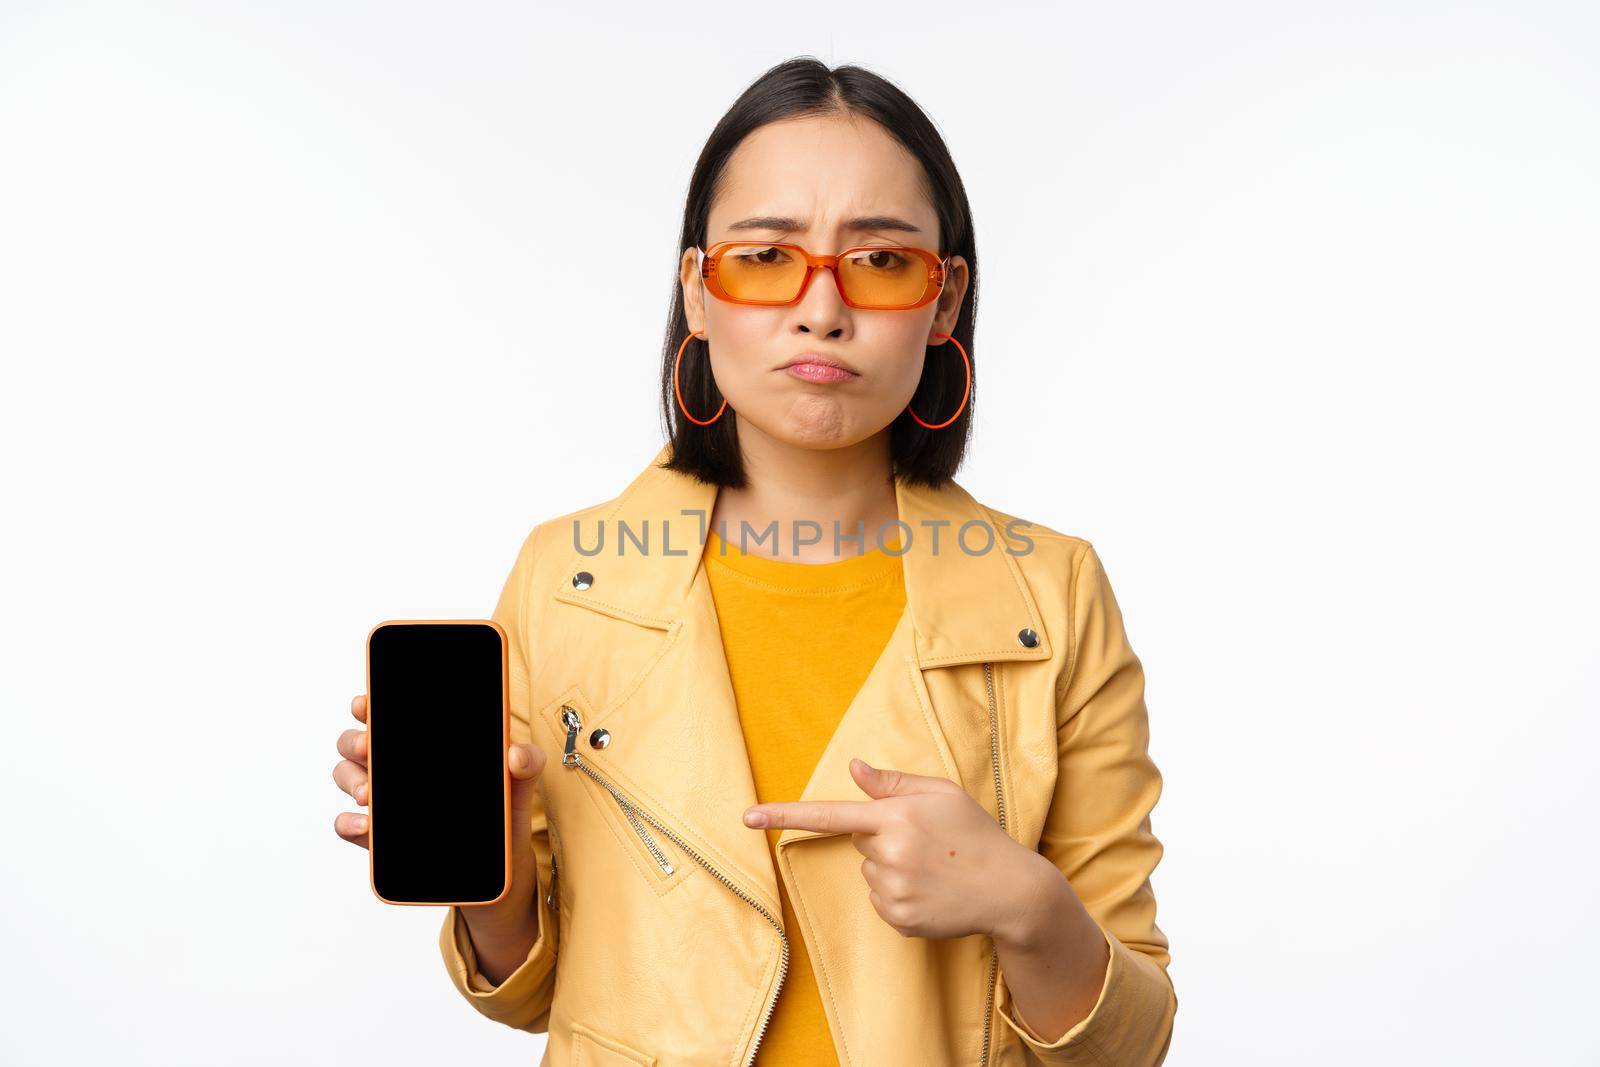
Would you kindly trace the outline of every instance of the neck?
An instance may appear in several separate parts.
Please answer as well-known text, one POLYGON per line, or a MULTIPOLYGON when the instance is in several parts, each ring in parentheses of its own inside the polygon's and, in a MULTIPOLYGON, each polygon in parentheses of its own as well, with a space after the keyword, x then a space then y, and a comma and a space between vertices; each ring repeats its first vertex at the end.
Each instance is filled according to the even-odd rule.
POLYGON ((887 429, 858 443, 837 447, 808 447, 772 438, 741 420, 738 430, 747 484, 744 488, 719 490, 710 522, 717 534, 750 554, 801 562, 828 562, 870 551, 904 532, 891 524, 898 518, 887 429))

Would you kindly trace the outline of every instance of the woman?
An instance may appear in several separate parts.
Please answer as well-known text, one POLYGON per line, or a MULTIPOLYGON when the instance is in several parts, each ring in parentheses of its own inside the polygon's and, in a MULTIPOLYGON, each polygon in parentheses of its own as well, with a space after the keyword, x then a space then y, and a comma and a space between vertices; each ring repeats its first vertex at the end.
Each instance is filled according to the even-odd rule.
MULTIPOLYGON (((714 131, 691 179, 660 385, 670 441, 617 497, 538 524, 525 540, 493 615, 511 638, 515 826, 515 891, 499 905, 449 908, 439 943, 456 989, 488 1018, 549 1037, 545 1062, 600 1064, 1160 1064, 1177 1010, 1149 877, 1163 851, 1148 821, 1162 782, 1148 755, 1143 673, 1092 545, 979 504, 953 480, 973 421, 975 240, 961 181, 934 126, 903 93, 870 72, 800 59, 773 68, 744 93, 714 131)), ((365 731, 341 734, 335 780, 365 805, 365 731)), ((341 812, 336 832, 364 846, 364 818, 341 812)))

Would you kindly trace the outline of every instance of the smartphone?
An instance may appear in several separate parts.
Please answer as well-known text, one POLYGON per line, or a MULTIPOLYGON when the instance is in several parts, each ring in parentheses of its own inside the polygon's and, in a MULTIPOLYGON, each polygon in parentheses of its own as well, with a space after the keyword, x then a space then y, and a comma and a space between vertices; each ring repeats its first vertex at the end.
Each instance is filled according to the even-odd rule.
POLYGON ((506 634, 494 620, 402 620, 381 622, 368 633, 367 653, 369 861, 372 890, 385 903, 418 905, 489 904, 505 898, 511 888, 512 852, 509 768, 506 759, 509 737, 509 687, 506 634))

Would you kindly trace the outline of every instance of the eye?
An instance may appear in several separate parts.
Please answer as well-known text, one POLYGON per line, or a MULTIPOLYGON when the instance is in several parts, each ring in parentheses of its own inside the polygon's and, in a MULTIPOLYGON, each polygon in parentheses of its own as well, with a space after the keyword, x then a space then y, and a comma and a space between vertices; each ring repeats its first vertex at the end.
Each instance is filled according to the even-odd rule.
POLYGON ((906 269, 911 263, 910 257, 891 248, 875 248, 862 250, 852 256, 850 262, 854 266, 882 273, 893 273, 906 269))
POLYGON ((792 258, 787 250, 771 246, 761 246, 751 245, 732 250, 730 256, 740 268, 757 268, 781 266, 789 264, 792 258))

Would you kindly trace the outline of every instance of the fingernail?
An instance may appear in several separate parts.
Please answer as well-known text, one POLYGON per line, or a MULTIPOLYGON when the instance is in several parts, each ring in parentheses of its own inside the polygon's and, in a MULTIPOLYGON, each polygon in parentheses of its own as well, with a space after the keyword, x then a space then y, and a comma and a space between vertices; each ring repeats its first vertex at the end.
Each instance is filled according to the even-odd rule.
POLYGON ((755 828, 766 827, 768 820, 767 814, 763 812, 751 810, 746 812, 744 816, 744 821, 747 826, 755 828))
POLYGON ((356 832, 364 832, 367 828, 367 817, 363 816, 356 816, 353 821, 353 825, 356 832))

